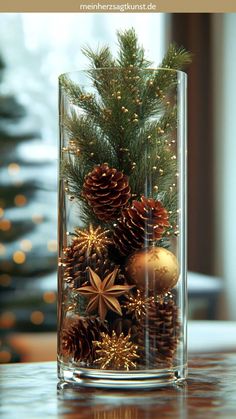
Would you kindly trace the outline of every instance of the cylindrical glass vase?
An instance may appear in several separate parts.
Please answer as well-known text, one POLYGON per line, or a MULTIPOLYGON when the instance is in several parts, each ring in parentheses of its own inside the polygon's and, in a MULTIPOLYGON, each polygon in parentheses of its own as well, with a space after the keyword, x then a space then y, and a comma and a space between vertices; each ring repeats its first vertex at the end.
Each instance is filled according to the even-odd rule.
POLYGON ((187 365, 186 344, 186 110, 186 73, 168 69, 139 69, 130 68, 114 68, 75 72, 60 76, 59 83, 60 135, 59 235, 58 316, 58 371, 61 384, 96 387, 148 388, 183 380, 186 376, 187 365))

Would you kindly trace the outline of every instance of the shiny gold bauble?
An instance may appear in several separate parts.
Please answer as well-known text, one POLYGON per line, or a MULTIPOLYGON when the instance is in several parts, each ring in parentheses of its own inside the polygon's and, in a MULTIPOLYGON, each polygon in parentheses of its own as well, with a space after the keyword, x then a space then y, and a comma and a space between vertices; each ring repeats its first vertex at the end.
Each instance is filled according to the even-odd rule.
POLYGON ((161 247, 152 247, 134 253, 129 259, 126 268, 126 270, 129 276, 139 289, 145 290, 151 290, 155 293, 161 295, 172 289, 178 281, 179 275, 179 265, 176 256, 170 251, 161 247))

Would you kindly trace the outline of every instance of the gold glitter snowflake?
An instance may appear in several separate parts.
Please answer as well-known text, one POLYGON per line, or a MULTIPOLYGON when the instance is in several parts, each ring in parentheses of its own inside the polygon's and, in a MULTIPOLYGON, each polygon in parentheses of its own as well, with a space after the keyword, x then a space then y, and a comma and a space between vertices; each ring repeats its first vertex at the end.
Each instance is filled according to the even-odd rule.
POLYGON ((95 359, 95 363, 102 369, 128 370, 136 368, 136 364, 135 360, 138 358, 137 351, 138 347, 130 341, 130 332, 126 337, 122 332, 118 337, 113 329, 112 333, 112 337, 105 333, 101 333, 101 341, 94 341, 93 344, 96 349, 95 355, 100 357, 95 359))
POLYGON ((135 295, 131 295, 127 296, 127 300, 123 305, 123 307, 127 310, 127 314, 130 314, 138 320, 145 316, 147 308, 150 303, 152 299, 153 298, 144 298, 139 289, 137 292, 135 295))
POLYGON ((89 257, 92 253, 96 253, 99 257, 103 257, 102 256, 107 249, 108 245, 112 244, 112 240, 108 236, 109 230, 103 230, 99 225, 95 230, 91 224, 88 230, 83 230, 79 228, 75 229, 75 235, 76 237, 74 241, 75 249, 83 253, 86 252, 89 257))

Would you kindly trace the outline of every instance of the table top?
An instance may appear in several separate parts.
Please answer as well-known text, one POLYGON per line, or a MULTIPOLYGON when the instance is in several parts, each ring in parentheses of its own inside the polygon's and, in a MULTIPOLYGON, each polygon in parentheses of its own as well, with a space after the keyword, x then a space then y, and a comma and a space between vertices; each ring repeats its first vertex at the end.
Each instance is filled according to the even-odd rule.
POLYGON ((94 390, 86 389, 57 391, 56 362, 2 365, 0 369, 1 379, 1 393, 0 418, 29 419, 43 418, 88 419, 137 419, 174 418, 209 419, 213 418, 236 419, 236 354, 231 353, 220 354, 194 355, 189 358, 189 377, 185 384, 178 386, 170 386, 151 391, 130 391, 94 390))

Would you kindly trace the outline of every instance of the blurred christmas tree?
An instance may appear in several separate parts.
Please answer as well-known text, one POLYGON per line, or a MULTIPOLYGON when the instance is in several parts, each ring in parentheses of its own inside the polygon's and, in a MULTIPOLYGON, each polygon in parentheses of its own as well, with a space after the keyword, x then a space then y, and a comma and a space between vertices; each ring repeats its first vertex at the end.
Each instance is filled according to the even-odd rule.
MULTIPOLYGON (((56 228, 52 221, 53 214, 51 208, 56 202, 56 191, 52 180, 51 185, 49 172, 52 168, 46 158, 40 158, 40 147, 42 150, 42 142, 37 127, 37 121, 32 121, 25 109, 12 95, 6 95, 2 94, 4 63, 0 57, 0 177, 0 273, 1 305, 0 324, 2 341, 11 331, 28 331, 55 330, 56 326, 55 292, 56 282, 55 276, 56 262, 56 228), (49 212, 47 206, 51 207, 49 212)), ((5 361, 15 361, 19 359, 12 352, 5 361)))

